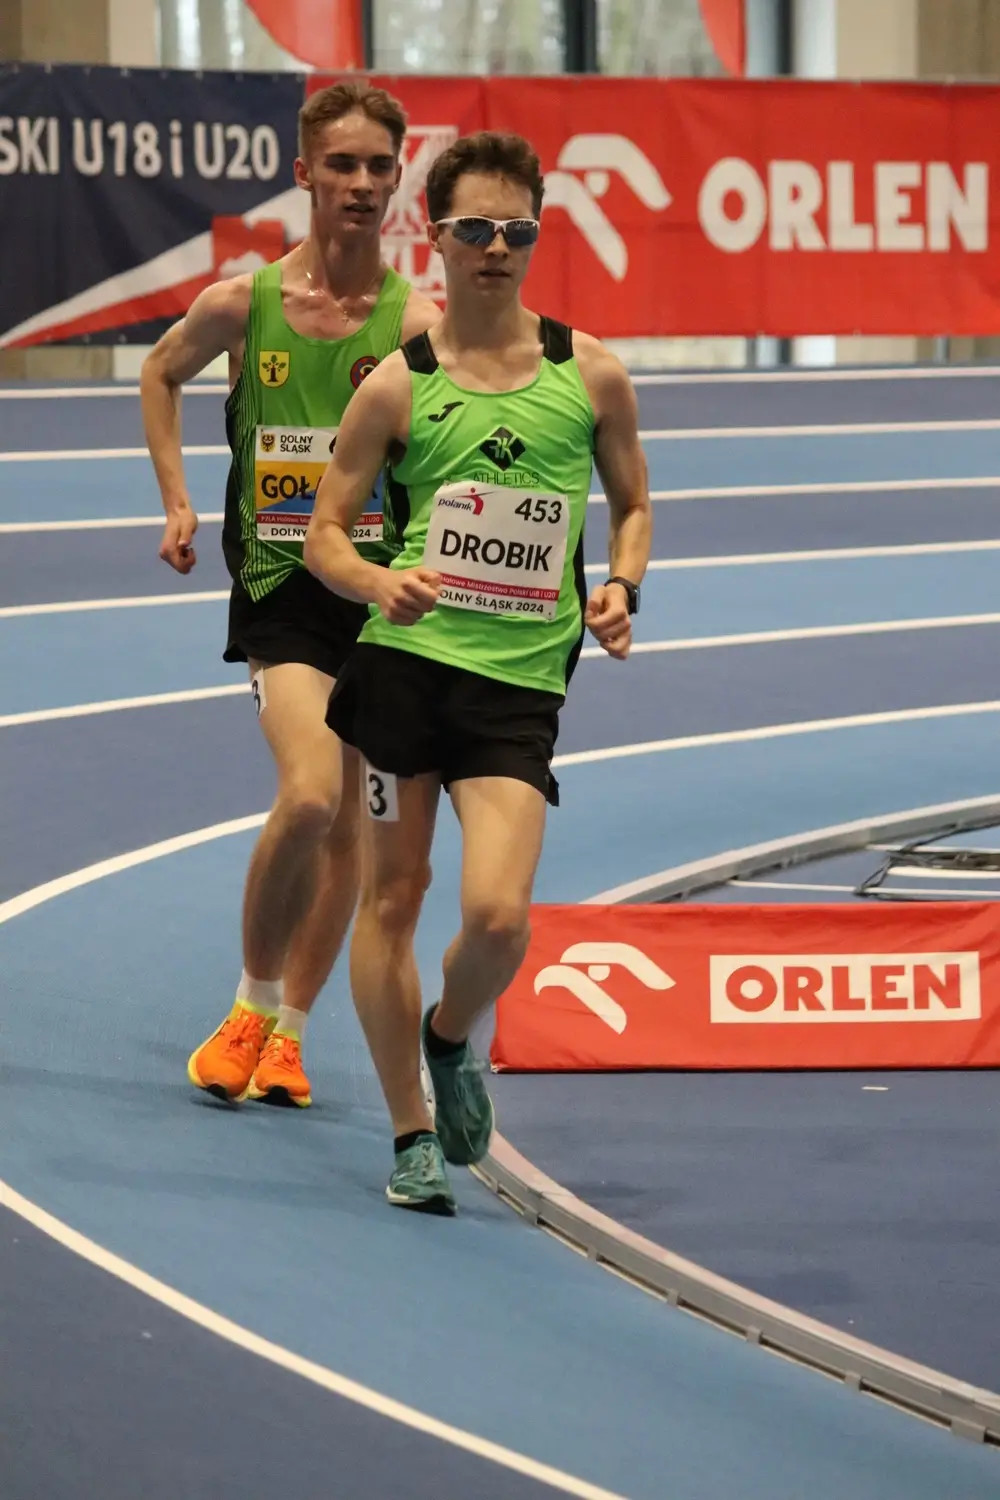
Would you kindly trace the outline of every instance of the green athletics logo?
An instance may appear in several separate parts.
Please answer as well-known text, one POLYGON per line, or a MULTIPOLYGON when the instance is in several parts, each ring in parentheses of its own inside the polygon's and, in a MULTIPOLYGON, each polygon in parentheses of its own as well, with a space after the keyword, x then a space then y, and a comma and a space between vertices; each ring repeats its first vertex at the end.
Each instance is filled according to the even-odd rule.
POLYGON ((526 452, 524 443, 505 427, 500 426, 493 434, 480 445, 480 451, 503 472, 507 470, 526 452))

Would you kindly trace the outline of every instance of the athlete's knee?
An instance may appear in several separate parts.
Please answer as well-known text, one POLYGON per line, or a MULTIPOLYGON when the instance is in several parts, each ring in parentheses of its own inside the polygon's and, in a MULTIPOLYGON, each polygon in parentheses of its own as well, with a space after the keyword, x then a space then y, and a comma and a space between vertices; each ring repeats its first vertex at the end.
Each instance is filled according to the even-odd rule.
POLYGON ((323 788, 308 782, 290 782, 279 791, 273 814, 281 823, 286 833, 304 841, 320 841, 329 836, 338 810, 337 799, 323 788))
POLYGON ((530 908, 526 903, 496 894, 464 901, 462 911, 463 931, 467 938, 499 952, 524 953, 530 937, 530 908))
POLYGON ((423 864, 403 873, 398 873, 389 878, 374 878, 363 893, 362 900, 371 917, 386 936, 390 937, 412 933, 416 927, 426 892, 431 882, 430 865, 423 864))

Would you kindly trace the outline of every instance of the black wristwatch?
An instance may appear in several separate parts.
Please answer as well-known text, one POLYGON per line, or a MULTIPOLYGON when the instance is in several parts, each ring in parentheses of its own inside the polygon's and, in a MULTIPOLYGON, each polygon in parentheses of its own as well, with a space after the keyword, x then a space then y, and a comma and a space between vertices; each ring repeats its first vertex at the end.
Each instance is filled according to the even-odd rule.
POLYGON ((612 583, 620 585, 626 592, 628 603, 628 612, 630 616, 638 613, 640 602, 640 586, 618 575, 607 578, 605 586, 612 583))

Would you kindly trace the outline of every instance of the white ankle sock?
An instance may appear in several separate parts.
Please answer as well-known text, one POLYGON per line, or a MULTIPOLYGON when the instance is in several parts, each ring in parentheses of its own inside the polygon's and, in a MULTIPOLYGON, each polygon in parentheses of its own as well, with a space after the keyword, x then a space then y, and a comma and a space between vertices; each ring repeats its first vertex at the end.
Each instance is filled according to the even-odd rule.
POLYGON ((283 984, 282 980, 272 981, 256 980, 243 969, 237 991, 237 999, 266 1014, 273 1015, 277 1014, 282 1004, 283 992, 283 984))
POLYGON ((295 1036, 301 1043, 309 1013, 281 1003, 278 1012, 278 1019, 274 1030, 283 1034, 295 1036))

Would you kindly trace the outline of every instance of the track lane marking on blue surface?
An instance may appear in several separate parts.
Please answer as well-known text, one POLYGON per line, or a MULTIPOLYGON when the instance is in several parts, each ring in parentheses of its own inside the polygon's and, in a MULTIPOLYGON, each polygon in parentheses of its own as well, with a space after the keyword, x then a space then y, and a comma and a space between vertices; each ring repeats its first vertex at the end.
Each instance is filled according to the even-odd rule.
MULTIPOLYGON (((983 489, 1000 488, 1000 475, 943 477, 931 477, 896 480, 882 479, 760 485, 664 489, 650 491, 650 500, 655 503, 721 499, 762 499, 801 496, 824 496, 836 494, 884 493, 949 489, 983 489)), ((151 514, 139 516, 0 522, 0 535, 160 526, 164 523, 162 515, 151 514)), ((219 523, 224 519, 222 512, 199 512, 199 520, 201 525, 219 523)), ((605 505, 606 497, 600 492, 594 492, 587 498, 590 505, 605 505)))
MULTIPOLYGON (((824 424, 789 424, 773 426, 641 429, 638 434, 642 443, 671 442, 828 437, 988 432, 1000 429, 1000 418, 931 421, 824 424)), ((57 461, 139 459, 148 457, 146 447, 120 447, 116 448, 55 449, 0 451, 0 463, 36 463, 57 461)), ((228 444, 204 444, 183 447, 182 452, 185 457, 208 457, 229 456, 230 450, 228 444)))
MULTIPOLYGON (((633 384, 641 385, 687 385, 753 383, 765 384, 815 382, 820 383, 843 382, 996 378, 999 372, 995 366, 973 365, 914 365, 897 367, 857 367, 789 368, 777 370, 719 369, 704 371, 637 372, 632 375, 633 384)), ((114 385, 61 387, 36 386, 0 388, 0 401, 72 398, 139 398, 139 384, 123 383, 114 385)), ((182 387, 185 395, 229 395, 229 387, 225 383, 207 380, 193 382, 182 387)))
POLYGON ((595 1485, 434 1418, 295 1353, 256 1334, 162 1282, 73 1229, 0 1181, 0 1204, 73 1253, 193 1323, 240 1348, 375 1413, 582 1500, 626 1500, 619 1494, 595 1485))

